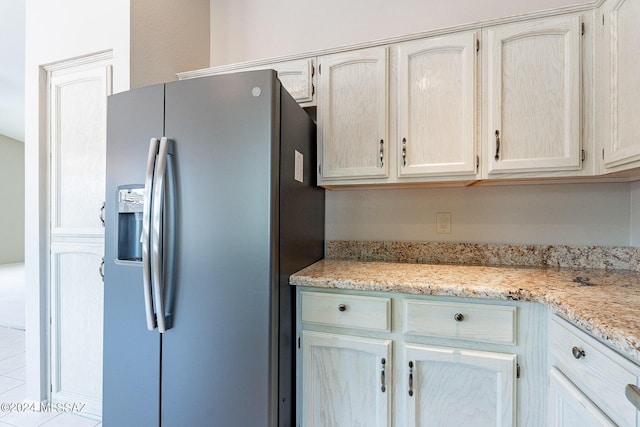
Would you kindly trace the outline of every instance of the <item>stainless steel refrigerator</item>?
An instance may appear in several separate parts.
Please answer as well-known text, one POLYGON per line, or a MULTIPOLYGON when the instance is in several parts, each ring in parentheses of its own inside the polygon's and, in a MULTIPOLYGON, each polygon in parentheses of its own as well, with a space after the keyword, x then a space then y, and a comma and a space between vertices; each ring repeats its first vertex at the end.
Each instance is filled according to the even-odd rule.
POLYGON ((289 275, 323 257, 324 240, 324 191, 315 185, 315 124, 281 86, 273 70, 206 77, 152 86, 114 95, 108 99, 105 273, 103 426, 107 427, 180 426, 249 427, 294 425, 295 297, 288 283, 289 275))

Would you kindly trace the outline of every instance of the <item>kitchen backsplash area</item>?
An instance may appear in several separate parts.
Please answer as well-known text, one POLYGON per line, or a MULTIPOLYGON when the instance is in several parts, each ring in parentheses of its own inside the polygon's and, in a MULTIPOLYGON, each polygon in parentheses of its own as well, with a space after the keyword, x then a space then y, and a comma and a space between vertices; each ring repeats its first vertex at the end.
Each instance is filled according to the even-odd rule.
POLYGON ((402 262, 411 263, 440 264, 489 265, 533 267, 615 269, 640 271, 640 248, 623 246, 590 246, 544 245, 494 244, 470 243, 366 241, 338 240, 327 240, 325 255, 327 259, 346 259, 364 261, 402 262))

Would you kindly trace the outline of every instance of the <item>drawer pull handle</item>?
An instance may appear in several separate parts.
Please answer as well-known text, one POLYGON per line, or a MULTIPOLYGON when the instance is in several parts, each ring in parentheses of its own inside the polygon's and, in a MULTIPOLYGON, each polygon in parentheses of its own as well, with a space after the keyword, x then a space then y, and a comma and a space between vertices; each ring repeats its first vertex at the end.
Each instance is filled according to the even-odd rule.
POLYGON ((342 312, 346 311, 346 307, 347 308, 345 304, 340 304, 338 305, 338 309, 341 313, 342 312))
POLYGON ((454 314, 454 320, 458 322, 460 322, 464 320, 464 315, 461 313, 458 313, 454 314))
POLYGON ((383 358, 381 360, 381 391, 384 392, 386 391, 386 387, 385 370, 386 360, 387 359, 383 358))
POLYGON ((574 357, 574 358, 579 359, 583 357, 585 357, 585 351, 580 348, 576 346, 575 345, 572 349, 572 353, 574 357))
POLYGON ((409 396, 413 396, 414 393, 413 388, 413 366, 414 366, 412 361, 409 361, 409 377, 408 382, 409 386, 408 391, 409 396))
POLYGON ((640 411, 640 388, 632 384, 628 384, 625 389, 625 394, 628 400, 635 406, 638 411, 640 411))

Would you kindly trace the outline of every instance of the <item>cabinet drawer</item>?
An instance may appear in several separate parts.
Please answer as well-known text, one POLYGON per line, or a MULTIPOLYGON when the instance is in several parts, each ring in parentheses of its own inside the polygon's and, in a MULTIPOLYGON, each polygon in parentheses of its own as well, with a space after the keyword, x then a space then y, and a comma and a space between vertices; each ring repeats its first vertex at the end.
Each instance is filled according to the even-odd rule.
POLYGON ((391 298, 374 297, 351 295, 329 294, 314 292, 301 292, 301 322, 329 326, 335 326, 390 332, 390 316, 391 298))
POLYGON ((515 326, 516 320, 516 307, 467 303, 438 302, 415 300, 405 300, 404 307, 404 334, 422 335, 503 344, 515 344, 516 340, 515 326))
POLYGON ((637 410, 625 397, 625 388, 627 384, 637 384, 637 376, 632 370, 631 363, 591 337, 560 319, 554 317, 550 324, 550 344, 551 362, 609 417, 617 424, 621 426, 636 426, 637 410))

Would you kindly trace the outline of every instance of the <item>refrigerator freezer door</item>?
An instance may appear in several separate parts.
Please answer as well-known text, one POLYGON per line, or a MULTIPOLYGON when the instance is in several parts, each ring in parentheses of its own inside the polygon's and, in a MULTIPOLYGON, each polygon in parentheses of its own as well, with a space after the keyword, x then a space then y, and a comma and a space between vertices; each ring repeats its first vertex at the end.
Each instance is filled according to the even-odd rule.
POLYGON ((108 427, 133 426, 142 427, 159 425, 160 339, 158 331, 148 331, 144 308, 142 263, 134 261, 117 261, 118 226, 117 221, 119 188, 143 188, 145 176, 145 167, 150 137, 163 135, 163 121, 164 85, 159 85, 110 96, 108 103, 107 160, 107 176, 105 222, 104 346, 103 373, 103 426, 108 427))
POLYGON ((165 135, 174 141, 173 154, 176 186, 176 284, 172 328, 162 335, 162 426, 245 426, 258 427, 272 425, 277 397, 277 251, 278 216, 277 207, 279 143, 277 82, 271 72, 256 72, 172 82, 166 85, 165 135))

